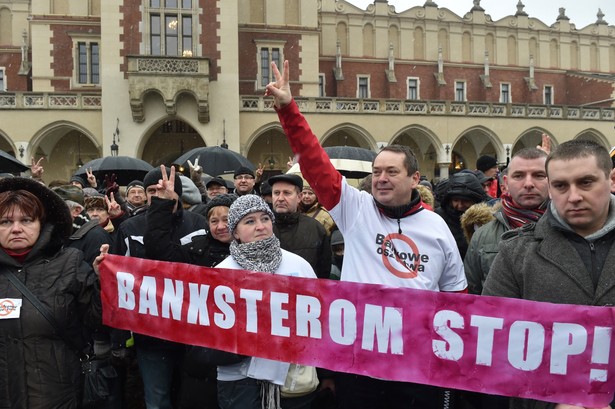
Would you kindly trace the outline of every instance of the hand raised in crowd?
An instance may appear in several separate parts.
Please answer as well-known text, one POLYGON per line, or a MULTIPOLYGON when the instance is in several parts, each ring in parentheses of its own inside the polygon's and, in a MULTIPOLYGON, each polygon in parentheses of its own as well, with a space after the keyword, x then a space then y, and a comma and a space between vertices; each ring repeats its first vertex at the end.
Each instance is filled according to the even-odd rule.
POLYGON ((167 175, 166 169, 164 165, 161 165, 161 169, 162 179, 159 180, 156 186, 156 192, 155 196, 160 198, 174 200, 180 199, 175 191, 175 176, 176 172, 174 166, 171 166, 169 175, 167 175))
POLYGON ((263 165, 259 162, 258 167, 255 171, 255 181, 256 183, 260 181, 261 181, 265 166, 263 165))
POLYGON ((109 248, 109 244, 102 244, 100 249, 100 253, 95 259, 93 263, 93 268, 97 276, 98 274, 99 276, 99 266, 102 262, 107 254, 108 254, 109 248))
POLYGON ((44 169, 41 163, 44 159, 44 157, 38 158, 40 159, 36 162, 34 157, 31 157, 31 166, 30 170, 31 172, 31 176, 35 179, 41 179, 44 172, 44 169))
POLYGON ((272 61, 271 65, 276 81, 269 83, 266 87, 265 96, 274 96, 274 104, 277 108, 281 108, 289 104, 292 100, 292 96, 289 81, 289 65, 288 60, 285 60, 283 64, 283 73, 280 73, 276 64, 272 61))
POLYGON ((551 150, 551 140, 549 135, 545 133, 542 133, 542 138, 541 145, 538 145, 536 148, 543 151, 548 155, 550 154, 551 150))
POLYGON ((119 186, 116 182, 117 178, 116 174, 112 174, 111 176, 105 174, 104 185, 105 183, 105 190, 106 194, 116 193, 119 192, 119 186))
POLYGON ((287 163, 287 170, 289 170, 296 162, 294 157, 289 156, 287 163))
POLYGON ((91 166, 88 170, 86 167, 86 171, 87 181, 92 188, 97 188, 97 183, 95 175, 94 175, 91 166))
POLYGON ((189 166, 190 172, 190 177, 192 181, 197 182, 201 181, 201 179, 203 171, 203 167, 198 165, 199 160, 198 156, 195 160, 194 165, 189 159, 187 162, 189 166))
POLYGON ((118 193, 114 192, 111 193, 104 196, 107 207, 107 210, 110 218, 115 218, 121 215, 123 211, 120 204, 116 201, 115 196, 118 193))

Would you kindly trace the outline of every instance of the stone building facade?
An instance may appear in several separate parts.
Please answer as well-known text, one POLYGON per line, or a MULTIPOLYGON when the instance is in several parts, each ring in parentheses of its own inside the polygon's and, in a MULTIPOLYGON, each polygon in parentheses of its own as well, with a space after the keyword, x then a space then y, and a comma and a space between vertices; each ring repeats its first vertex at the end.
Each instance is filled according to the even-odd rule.
POLYGON ((429 0, 422 5, 398 11, 385 0, 376 0, 364 11, 342 0, 14 0, 0 0, 0 147, 28 164, 31 156, 45 156, 45 180, 67 179, 81 162, 111 154, 110 147, 115 141, 120 155, 135 156, 154 164, 169 163, 191 148, 224 144, 274 173, 285 170, 290 151, 268 98, 263 97, 264 86, 271 78, 270 61, 290 60, 293 94, 324 146, 351 145, 375 150, 386 144, 399 143, 411 146, 419 158, 422 173, 429 177, 445 177, 456 169, 473 168, 477 156, 490 153, 503 165, 517 149, 538 144, 542 133, 550 134, 555 144, 575 138, 591 138, 609 148, 615 144, 615 29, 600 12, 593 24, 578 29, 563 8, 554 22, 544 22, 527 15, 521 0, 510 15, 494 22, 478 1, 468 2, 468 12, 461 17, 429 0))

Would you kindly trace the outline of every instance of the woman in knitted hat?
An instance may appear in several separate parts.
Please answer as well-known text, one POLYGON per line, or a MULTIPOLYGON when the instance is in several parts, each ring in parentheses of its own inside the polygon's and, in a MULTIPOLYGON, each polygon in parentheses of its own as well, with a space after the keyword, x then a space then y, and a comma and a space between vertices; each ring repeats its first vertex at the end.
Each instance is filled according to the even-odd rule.
MULTIPOLYGON (((302 258, 281 248, 279 240, 273 233, 273 225, 274 215, 263 199, 255 195, 244 195, 235 200, 229 209, 228 226, 233 238, 230 247, 230 256, 216 267, 220 268, 239 269, 282 275, 289 275, 307 278, 317 278, 309 263, 302 258)), ((236 364, 218 367, 218 401, 221 409, 254 409, 288 407, 300 409, 309 407, 315 393, 295 398, 282 398, 278 401, 280 385, 284 384, 290 364, 256 357, 249 357, 236 364)))

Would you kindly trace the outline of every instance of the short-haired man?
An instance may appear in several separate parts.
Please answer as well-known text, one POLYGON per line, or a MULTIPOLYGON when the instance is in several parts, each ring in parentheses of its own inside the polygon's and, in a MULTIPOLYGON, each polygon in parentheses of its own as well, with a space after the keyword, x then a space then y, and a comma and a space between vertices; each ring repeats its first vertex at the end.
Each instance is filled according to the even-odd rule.
MULTIPOLYGON (((607 149, 592 141, 582 140, 572 140, 559 145, 546 160, 546 170, 551 201, 547 210, 537 223, 528 224, 522 228, 505 233, 499 252, 494 261, 484 286, 483 295, 519 298, 536 301, 582 305, 611 306, 615 304, 615 210, 615 197, 610 194, 613 183, 610 177, 612 165, 607 149)), ((578 407, 562 404, 556 405, 524 399, 512 399, 510 408, 543 408, 570 409, 578 407)))
POLYGON ((234 179, 235 193, 239 196, 250 194, 255 194, 255 182, 256 184, 255 173, 250 168, 242 166, 234 172, 234 179))
MULTIPOLYGON (((352 187, 333 166, 293 100, 290 87, 288 61, 284 61, 283 75, 273 63, 272 68, 276 81, 267 85, 265 94, 273 96, 279 118, 294 153, 298 156, 303 175, 315 190, 321 203, 328 210, 345 238, 345 250, 341 281, 357 282, 436 291, 464 292, 467 286, 460 255, 454 239, 443 219, 433 212, 423 210, 419 193, 415 188, 419 182, 418 161, 408 146, 390 145, 380 151, 373 162, 372 195, 352 187), (399 257, 387 257, 382 254, 387 249, 408 253, 420 252, 423 262, 407 263, 399 257), (414 251, 408 244, 413 243, 414 251)), ((336 392, 343 409, 388 408, 425 409, 442 408, 441 390, 435 387, 401 382, 394 382, 357 375, 343 374, 336 381, 336 392)))
POLYGON ((468 285, 469 292, 473 294, 481 294, 484 282, 497 253, 502 234, 512 229, 521 227, 529 223, 535 223, 544 214, 548 201, 548 184, 545 166, 547 155, 544 151, 536 148, 524 148, 516 153, 510 161, 504 180, 507 192, 501 196, 502 207, 494 213, 495 219, 481 227, 473 234, 464 260, 464 264, 468 285))
POLYGON ((126 188, 126 203, 131 215, 134 215, 143 210, 145 210, 145 207, 147 200, 145 189, 142 181, 138 180, 134 180, 129 183, 126 188))
POLYGON ((228 189, 225 180, 219 177, 214 177, 208 181, 205 185, 208 199, 212 199, 216 196, 228 193, 228 189))
POLYGON ((272 197, 273 211, 275 215, 274 232, 280 241, 280 245, 284 249, 300 256, 310 263, 319 278, 328 278, 330 274, 331 258, 330 240, 324 227, 317 221, 299 211, 303 181, 301 177, 293 174, 283 174, 270 177, 268 181, 272 189, 272 197))

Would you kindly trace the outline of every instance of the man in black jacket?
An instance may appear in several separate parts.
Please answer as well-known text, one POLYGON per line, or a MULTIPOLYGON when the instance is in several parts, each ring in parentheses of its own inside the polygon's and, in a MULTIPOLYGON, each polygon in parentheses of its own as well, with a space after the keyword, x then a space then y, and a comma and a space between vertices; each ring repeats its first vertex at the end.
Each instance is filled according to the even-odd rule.
MULTIPOLYGON (((206 234, 206 220, 202 215, 183 210, 180 199, 182 192, 182 184, 178 174, 172 173, 175 182, 171 200, 166 197, 167 193, 159 182, 163 179, 162 170, 166 171, 163 166, 147 173, 143 181, 146 191, 148 209, 125 221, 121 224, 111 253, 154 260, 169 261, 184 261, 174 259, 172 248, 167 248, 168 252, 154 251, 146 245, 150 241, 154 241, 161 235, 168 236, 178 243, 188 243, 192 237, 206 234), (167 208, 171 222, 159 223, 149 217, 153 214, 159 214, 161 208, 167 208)), ((183 355, 184 347, 178 344, 151 337, 135 334, 135 344, 140 371, 143 379, 145 398, 147 407, 172 408, 171 396, 172 384, 183 355)))
POLYGON ((267 180, 272 188, 273 209, 275 216, 274 233, 279 239, 282 248, 300 256, 310 263, 319 278, 329 278, 331 257, 330 241, 325 229, 320 223, 308 216, 299 212, 300 194, 303 188, 303 181, 301 177, 293 174, 284 174, 271 177, 267 180))

